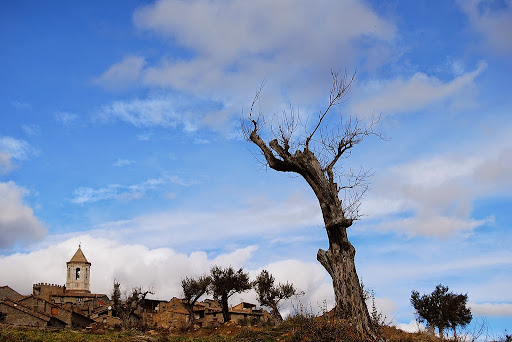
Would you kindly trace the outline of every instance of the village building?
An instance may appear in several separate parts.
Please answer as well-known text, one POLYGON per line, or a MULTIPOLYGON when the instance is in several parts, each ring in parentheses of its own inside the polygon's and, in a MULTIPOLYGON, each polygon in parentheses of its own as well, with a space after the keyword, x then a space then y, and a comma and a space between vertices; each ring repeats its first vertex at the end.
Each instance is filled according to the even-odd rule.
POLYGON ((66 285, 60 285, 44 283, 33 284, 33 295, 24 296, 7 286, 0 287, 0 320, 6 324, 37 327, 46 326, 77 328, 84 328, 94 322, 89 316, 96 307, 100 307, 109 303, 109 298, 103 294, 92 294, 89 289, 91 263, 87 261, 79 245, 78 249, 69 262, 66 263, 67 271, 66 285))
POLYGON ((54 316, 45 314, 34 310, 10 299, 5 299, 0 302, 0 317, 1 323, 17 326, 38 327, 44 327, 49 326, 61 328, 67 327, 65 322, 54 316))
MULTIPOLYGON (((50 326, 60 328, 85 328, 94 323, 106 327, 120 327, 123 323, 129 326, 142 326, 173 330, 185 328, 190 324, 190 313, 186 308, 184 300, 175 297, 168 301, 149 299, 144 299, 128 319, 128 322, 122 322, 114 308, 111 300, 104 294, 95 294, 90 292, 91 264, 85 256, 79 244, 77 251, 66 264, 66 285, 42 283, 33 284, 32 295, 24 296, 7 286, 0 286, 0 323, 20 326, 39 327, 50 326)), ((195 304, 193 310, 195 327, 215 327, 224 323, 221 305, 213 299, 206 299, 195 304)), ((231 320, 240 324, 256 324, 271 320, 270 316, 266 310, 257 309, 255 304, 243 302, 230 308, 231 320)))
POLYGON ((9 299, 15 301, 22 298, 24 296, 20 294, 19 293, 8 286, 0 286, 0 301, 5 299, 9 299))

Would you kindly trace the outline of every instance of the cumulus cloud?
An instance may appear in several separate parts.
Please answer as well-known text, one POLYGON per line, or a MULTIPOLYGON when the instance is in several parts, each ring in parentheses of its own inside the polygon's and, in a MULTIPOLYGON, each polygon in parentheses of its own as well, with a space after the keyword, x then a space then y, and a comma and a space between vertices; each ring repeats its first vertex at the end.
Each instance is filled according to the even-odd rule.
POLYGON ((405 80, 400 78, 394 80, 377 83, 373 81, 371 86, 367 86, 368 96, 355 101, 352 107, 352 111, 357 115, 364 117, 365 116, 371 115, 377 111, 384 114, 396 114, 418 110, 447 99, 453 100, 465 90, 474 85, 474 79, 484 71, 487 67, 486 63, 482 62, 478 65, 476 70, 462 74, 450 81, 444 82, 432 76, 419 72, 415 74, 410 78, 405 80))
POLYGON ((191 53, 184 57, 165 57, 149 65, 143 56, 129 56, 109 68, 95 81, 105 86, 115 87, 135 82, 150 87, 167 87, 182 94, 186 97, 201 95, 203 101, 214 101, 216 106, 175 109, 182 100, 170 104, 168 100, 151 98, 126 102, 116 102, 102 108, 101 112, 111 118, 115 118, 140 126, 159 125, 173 128, 177 123, 203 125, 222 131, 228 122, 252 99, 246 97, 254 93, 258 85, 270 75, 273 80, 267 86, 268 94, 264 100, 272 105, 273 109, 292 100, 300 98, 302 103, 315 102, 329 90, 324 86, 329 83, 329 67, 352 65, 359 53, 368 57, 368 64, 382 63, 384 55, 389 55, 397 31, 393 24, 377 15, 369 6, 359 1, 335 2, 324 0, 314 2, 285 0, 277 2, 268 0, 248 3, 213 1, 167 1, 163 0, 138 8, 133 15, 134 25, 141 30, 154 32, 191 53), (353 44, 356 39, 363 39, 373 44, 353 44), (303 81, 308 78, 308 87, 303 87, 303 81), (286 84, 286 93, 280 90, 286 84))
POLYGON ((116 90, 124 89, 134 84, 139 79, 142 69, 146 63, 144 57, 134 56, 127 56, 120 62, 113 65, 99 77, 94 80, 94 83, 103 86, 104 88, 116 90))
POLYGON ((408 323, 401 323, 397 324, 397 328, 410 333, 414 333, 424 331, 426 331, 426 329, 424 325, 415 321, 411 321, 408 323))
POLYGON ((509 1, 502 1, 498 2, 490 0, 472 0, 470 1, 458 1, 460 7, 468 17, 474 29, 481 34, 484 39, 486 48, 490 48, 495 51, 502 54, 512 54, 512 42, 508 33, 512 31, 512 3, 509 1))
MULTIPOLYGON (((245 266, 257 250, 257 246, 250 246, 224 253, 213 258, 203 251, 197 250, 187 254, 178 253, 170 248, 159 248, 151 249, 141 244, 122 244, 115 240, 109 240, 85 235, 81 235, 58 242, 41 249, 24 254, 14 254, 0 258, 0 270, 2 281, 23 294, 31 293, 31 287, 33 283, 43 282, 61 284, 65 283, 66 272, 65 263, 71 259, 80 242, 85 256, 91 264, 91 291, 110 295, 114 278, 126 289, 136 286, 154 287, 156 298, 168 300, 174 296, 182 297, 181 280, 186 276, 197 276, 208 272, 212 265, 242 267, 254 277, 259 270, 251 270, 245 266), (18 272, 21 268, 25 272, 18 272)), ((302 300, 304 304, 320 302, 327 299, 332 306, 332 289, 326 276, 326 272, 319 265, 295 260, 287 260, 263 266, 283 282, 290 281, 306 293, 302 300)), ((236 296, 231 300, 235 302, 241 300, 255 302, 255 293, 251 291, 236 296)), ((291 311, 290 302, 284 306, 285 312, 291 311)))
POLYGON ((8 172, 14 168, 13 159, 18 160, 26 160, 31 154, 35 153, 31 146, 27 142, 23 140, 17 139, 7 136, 0 136, 0 174, 8 172))
POLYGON ((16 244, 25 244, 40 240, 46 235, 46 230, 40 221, 35 217, 32 209, 23 203, 23 197, 29 192, 23 188, 18 186, 13 181, 0 183, 0 250, 12 247, 16 244))

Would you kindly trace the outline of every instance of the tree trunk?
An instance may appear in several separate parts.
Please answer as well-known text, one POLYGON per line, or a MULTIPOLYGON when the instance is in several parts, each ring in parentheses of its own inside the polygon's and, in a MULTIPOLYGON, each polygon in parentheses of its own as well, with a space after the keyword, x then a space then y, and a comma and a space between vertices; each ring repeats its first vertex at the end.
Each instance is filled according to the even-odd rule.
POLYGON ((272 306, 270 314, 272 314, 271 315, 277 323, 279 323, 283 321, 283 319, 277 307, 277 304, 276 306, 272 306))
POLYGON ((339 226, 328 228, 329 248, 327 251, 320 249, 317 255, 317 259, 325 268, 332 278, 336 304, 335 313, 337 317, 349 320, 356 328, 361 333, 367 336, 374 336, 369 313, 363 295, 358 277, 356 271, 354 259, 355 257, 355 249, 346 236, 346 228, 339 226))
POLYGON ((222 310, 224 322, 225 323, 229 321, 230 321, 230 316, 228 302, 228 297, 224 295, 222 295, 221 300, 222 310))

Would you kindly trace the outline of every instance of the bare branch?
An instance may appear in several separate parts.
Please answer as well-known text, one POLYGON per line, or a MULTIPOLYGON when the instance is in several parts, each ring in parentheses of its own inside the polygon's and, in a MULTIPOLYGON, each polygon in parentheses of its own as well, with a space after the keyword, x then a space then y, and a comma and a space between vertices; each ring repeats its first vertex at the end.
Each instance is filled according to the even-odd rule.
POLYGON ((332 107, 340 103, 342 99, 348 91, 356 78, 356 73, 353 74, 350 80, 347 81, 347 77, 346 72, 340 80, 339 73, 331 70, 331 74, 333 79, 333 84, 330 93, 329 100, 329 104, 323 113, 319 117, 318 123, 306 140, 305 144, 306 148, 309 148, 309 143, 321 125, 325 117, 332 107))

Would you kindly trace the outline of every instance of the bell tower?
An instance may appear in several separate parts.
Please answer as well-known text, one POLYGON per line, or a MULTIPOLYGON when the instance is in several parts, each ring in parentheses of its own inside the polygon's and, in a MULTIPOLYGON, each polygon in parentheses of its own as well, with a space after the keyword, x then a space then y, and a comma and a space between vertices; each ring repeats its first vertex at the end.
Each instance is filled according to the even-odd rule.
POLYGON ((89 287, 90 281, 90 271, 91 263, 87 261, 81 249, 81 245, 79 245, 78 249, 70 261, 66 263, 67 269, 66 292, 70 291, 90 293, 89 287))

